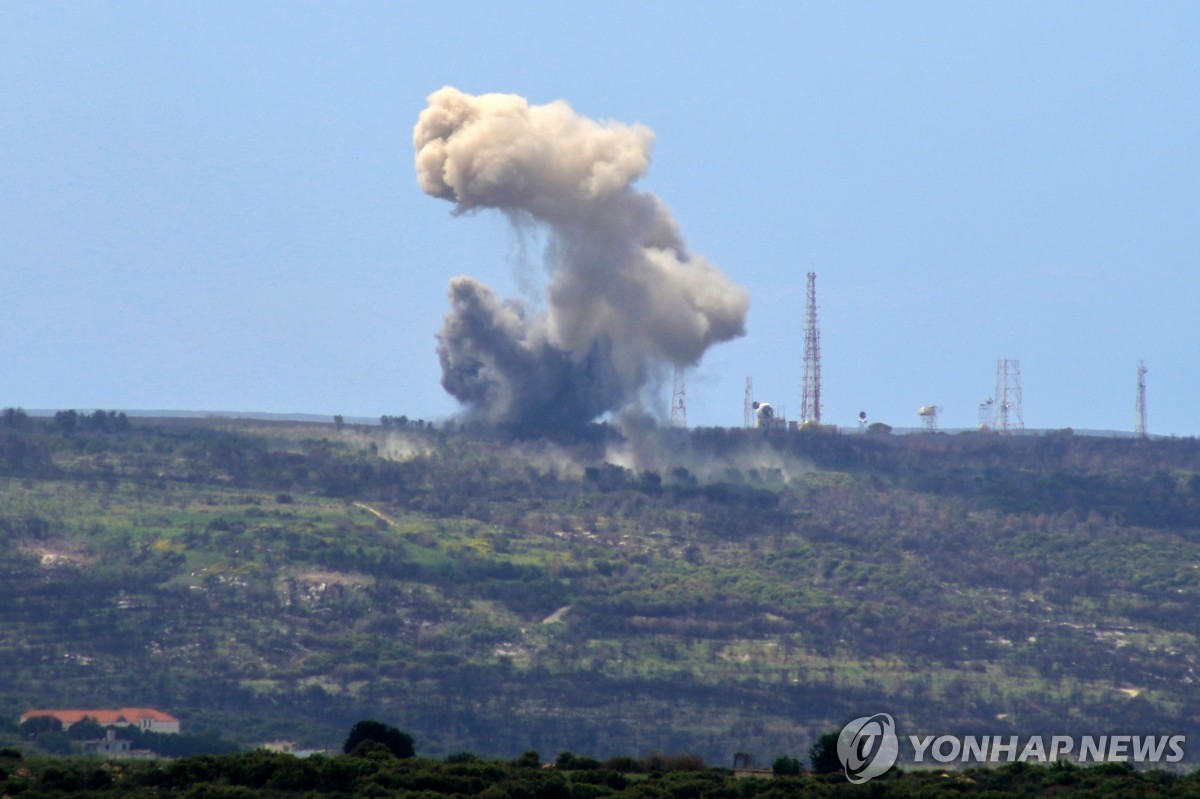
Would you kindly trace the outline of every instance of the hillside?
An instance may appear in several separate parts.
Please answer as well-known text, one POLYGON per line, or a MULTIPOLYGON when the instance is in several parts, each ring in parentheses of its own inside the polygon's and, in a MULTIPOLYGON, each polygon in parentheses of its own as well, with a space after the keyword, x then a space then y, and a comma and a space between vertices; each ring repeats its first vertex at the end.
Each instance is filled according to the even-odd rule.
POLYGON ((30 706, 151 705, 246 744, 283 737, 308 746, 336 746, 353 720, 373 716, 413 733, 422 754, 581 751, 600 757, 653 750, 694 752, 717 764, 744 750, 765 759, 804 752, 817 735, 859 714, 887 711, 909 731, 999 733, 1200 733, 1194 699, 1200 584, 1200 441, 1152 441, 1072 436, 763 434, 740 430, 660 431, 631 444, 602 426, 580 441, 511 440, 484 431, 444 430, 390 419, 389 428, 211 420, 120 420, 103 414, 42 422, 8 412, 0 423, 0 602, 0 713, 7 721, 30 706))

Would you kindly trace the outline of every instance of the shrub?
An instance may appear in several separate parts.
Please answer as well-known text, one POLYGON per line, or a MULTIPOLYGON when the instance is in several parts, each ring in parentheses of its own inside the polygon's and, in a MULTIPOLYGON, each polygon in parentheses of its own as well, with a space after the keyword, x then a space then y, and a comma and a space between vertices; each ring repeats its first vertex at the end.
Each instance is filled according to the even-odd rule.
POLYGON ((415 757, 414 741, 411 736, 393 727, 371 720, 363 720, 356 723, 352 728, 343 746, 343 752, 350 753, 361 743, 365 741, 373 741, 384 745, 395 757, 403 759, 415 757))

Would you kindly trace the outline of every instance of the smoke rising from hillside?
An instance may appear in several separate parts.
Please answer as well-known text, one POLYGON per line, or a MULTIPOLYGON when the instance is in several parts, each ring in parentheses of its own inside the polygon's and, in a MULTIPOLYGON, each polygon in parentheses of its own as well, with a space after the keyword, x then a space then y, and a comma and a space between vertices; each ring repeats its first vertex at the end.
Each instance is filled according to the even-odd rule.
POLYGON ((636 404, 640 391, 663 364, 696 365, 709 346, 744 334, 749 295, 701 256, 688 252, 675 222, 661 200, 632 186, 648 169, 653 135, 645 126, 596 121, 578 115, 563 100, 539 106, 515 95, 470 95, 448 86, 430 95, 413 133, 418 183, 427 194, 454 203, 456 215, 487 208, 502 211, 516 227, 537 226, 549 231, 546 265, 550 274, 545 310, 532 314, 518 300, 500 300, 488 287, 468 277, 454 277, 449 286, 451 309, 438 336, 444 388, 488 421, 532 429, 580 427, 603 413, 636 404))

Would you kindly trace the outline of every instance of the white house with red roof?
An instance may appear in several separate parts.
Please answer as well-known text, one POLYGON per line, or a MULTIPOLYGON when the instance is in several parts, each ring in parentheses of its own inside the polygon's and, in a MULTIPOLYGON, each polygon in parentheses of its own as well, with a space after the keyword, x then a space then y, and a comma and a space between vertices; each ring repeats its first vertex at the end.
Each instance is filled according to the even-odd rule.
POLYGON ((103 726, 112 727, 116 726, 135 727, 148 732, 177 734, 181 731, 180 720, 166 713, 152 708, 128 707, 116 709, 94 709, 90 710, 68 709, 37 709, 24 712, 20 717, 20 723, 33 718, 50 716, 57 719, 62 723, 64 730, 85 719, 90 719, 103 726))

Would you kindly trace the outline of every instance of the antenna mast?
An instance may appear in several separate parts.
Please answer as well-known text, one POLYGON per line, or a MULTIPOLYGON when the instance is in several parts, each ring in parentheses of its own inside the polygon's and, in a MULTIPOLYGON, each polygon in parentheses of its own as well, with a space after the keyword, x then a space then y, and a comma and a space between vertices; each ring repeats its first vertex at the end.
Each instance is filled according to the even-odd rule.
POLYGON ((810 271, 807 275, 807 319, 805 340, 800 423, 813 422, 819 425, 821 420, 821 385, 820 344, 816 299, 816 274, 810 271))
POLYGON ((753 386, 752 377, 748 375, 746 378, 745 384, 743 425, 746 430, 755 427, 755 412, 753 396, 753 386))
POLYGON ((683 367, 676 365, 674 372, 673 388, 671 410, 671 426, 687 429, 686 393, 686 387, 683 367))
POLYGON ((1148 437, 1146 404, 1146 388, 1145 377, 1147 370, 1144 360, 1140 360, 1137 372, 1137 393, 1136 398, 1135 435, 1142 438, 1148 437))

